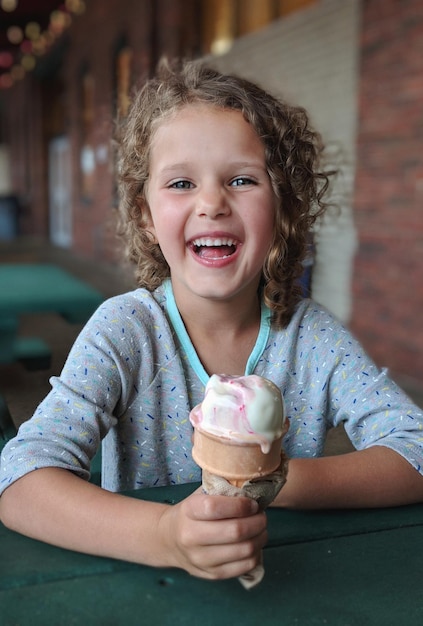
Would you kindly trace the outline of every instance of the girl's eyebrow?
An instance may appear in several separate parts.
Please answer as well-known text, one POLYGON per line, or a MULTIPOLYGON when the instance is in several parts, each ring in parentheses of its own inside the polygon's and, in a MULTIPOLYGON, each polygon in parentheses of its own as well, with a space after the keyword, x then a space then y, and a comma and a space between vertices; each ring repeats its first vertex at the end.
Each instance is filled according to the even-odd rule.
MULTIPOLYGON (((253 168, 257 169, 266 170, 265 164, 258 160, 252 160, 240 161, 235 161, 227 163, 226 166, 232 168, 238 169, 249 168, 253 168)), ((168 165, 164 165, 160 170, 160 174, 166 174, 178 171, 191 165, 190 161, 184 161, 186 162, 174 163, 168 165)))
POLYGON ((265 169, 265 165, 261 160, 251 159, 252 160, 240 161, 235 161, 230 163, 231 168, 232 167, 238 168, 251 167, 261 169, 265 169))
POLYGON ((160 168, 160 173, 172 173, 173 171, 177 171, 185 167, 189 166, 189 162, 183 162, 179 163, 176 163, 163 166, 165 167, 160 168))

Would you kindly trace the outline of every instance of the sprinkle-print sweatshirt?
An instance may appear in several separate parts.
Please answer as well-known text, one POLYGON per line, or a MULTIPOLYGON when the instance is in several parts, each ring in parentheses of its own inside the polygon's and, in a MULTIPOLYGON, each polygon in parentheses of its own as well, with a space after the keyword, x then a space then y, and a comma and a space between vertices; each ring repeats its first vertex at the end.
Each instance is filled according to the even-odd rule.
MULTIPOLYGON (((1 457, 0 492, 23 475, 38 468, 54 466, 71 470, 87 480, 90 475, 90 463, 102 441, 102 486, 108 490, 119 491, 161 485, 194 482, 201 480, 201 471, 191 458, 192 427, 188 419, 190 408, 202 401, 205 385, 209 377, 198 358, 176 306, 169 280, 153 293, 140 289, 111 298, 101 305, 83 329, 71 350, 60 376, 51 378, 52 389, 31 418, 20 427, 18 435, 5 446, 1 457)), ((246 368, 246 374, 254 373, 272 380, 282 391, 290 426, 283 444, 289 457, 313 457, 321 455, 328 429, 343 422, 347 433, 356 450, 375 445, 387 446, 406 458, 419 472, 423 473, 423 414, 383 371, 376 366, 353 337, 331 314, 311 300, 305 299, 300 302, 288 326, 282 330, 272 329, 269 310, 263 304, 260 331, 246 368)))

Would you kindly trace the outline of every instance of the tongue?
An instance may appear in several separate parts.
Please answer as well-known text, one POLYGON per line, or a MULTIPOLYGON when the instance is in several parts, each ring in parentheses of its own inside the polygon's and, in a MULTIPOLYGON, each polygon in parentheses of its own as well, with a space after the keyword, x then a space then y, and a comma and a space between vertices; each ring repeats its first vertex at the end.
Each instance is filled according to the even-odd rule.
POLYGON ((207 246, 203 246, 198 249, 198 254, 201 258, 210 259, 214 259, 223 258, 232 254, 234 250, 233 246, 219 246, 213 247, 207 246))

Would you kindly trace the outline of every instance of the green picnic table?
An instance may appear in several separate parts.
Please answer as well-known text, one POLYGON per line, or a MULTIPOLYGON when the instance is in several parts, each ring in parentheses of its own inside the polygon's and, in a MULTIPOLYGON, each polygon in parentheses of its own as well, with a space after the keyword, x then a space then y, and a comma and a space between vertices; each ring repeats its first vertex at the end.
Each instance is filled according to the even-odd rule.
POLYGON ((15 264, 3 263, 0 267, 0 363, 4 364, 22 361, 29 369, 48 368, 51 355, 51 348, 39 337, 19 337, 19 320, 21 315, 47 312, 57 313, 71 323, 84 323, 105 298, 102 294, 83 281, 61 268, 52 264, 31 264, 19 263, 15 264))
MULTIPOLYGON (((222 626, 256 626, 260 624, 284 626, 400 626, 421 626, 423 622, 423 601, 421 591, 421 549, 423 545, 423 504, 390 509, 313 512, 298 512, 268 509, 269 542, 264 551, 265 577, 261 584, 247 592, 236 579, 214 582, 202 580, 175 569, 157 569, 116 560, 85 555, 51 546, 19 535, 0 525, 0 623, 4 626, 72 625, 173 626, 181 625, 222 626)), ((135 491, 128 494, 136 498, 173 503, 185 497, 199 485, 194 484, 135 491)))

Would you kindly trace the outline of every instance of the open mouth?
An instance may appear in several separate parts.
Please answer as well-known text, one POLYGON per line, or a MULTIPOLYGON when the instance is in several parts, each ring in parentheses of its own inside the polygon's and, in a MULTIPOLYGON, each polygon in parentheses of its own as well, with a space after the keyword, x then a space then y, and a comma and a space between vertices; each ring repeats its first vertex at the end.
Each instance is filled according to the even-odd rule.
POLYGON ((237 242, 230 238, 214 238, 202 237, 192 241, 191 245, 195 254, 204 259, 224 259, 234 254, 237 248, 237 242))

